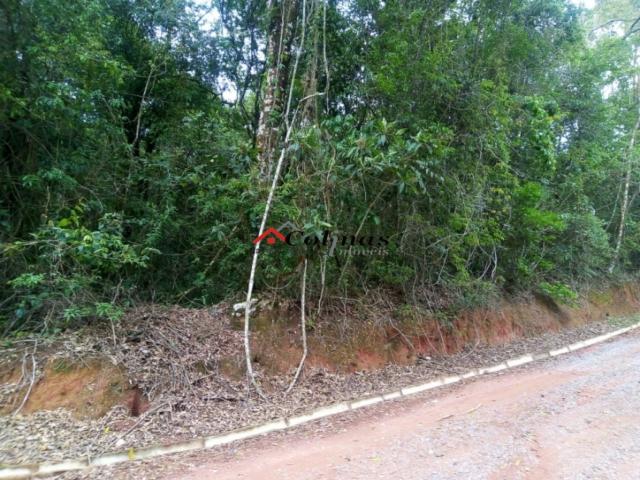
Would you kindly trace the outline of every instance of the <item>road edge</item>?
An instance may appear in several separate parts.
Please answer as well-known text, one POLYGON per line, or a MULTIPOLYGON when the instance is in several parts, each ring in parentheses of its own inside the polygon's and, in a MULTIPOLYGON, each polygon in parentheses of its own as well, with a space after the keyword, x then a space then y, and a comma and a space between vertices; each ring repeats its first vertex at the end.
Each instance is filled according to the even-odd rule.
POLYGON ((172 454, 207 449, 267 434, 272 432, 289 429, 306 423, 384 402, 410 396, 467 379, 513 368, 533 362, 566 354, 606 341, 640 327, 640 321, 633 325, 585 340, 573 343, 563 347, 538 354, 525 354, 488 367, 473 369, 461 375, 444 376, 428 382, 350 401, 341 402, 318 408, 301 415, 275 420, 258 425, 239 429, 220 435, 207 436, 162 446, 156 446, 138 449, 132 448, 128 450, 94 457, 53 463, 43 463, 0 467, 0 480, 24 479, 51 475, 71 471, 85 470, 92 467, 112 465, 125 462, 152 458, 172 454))

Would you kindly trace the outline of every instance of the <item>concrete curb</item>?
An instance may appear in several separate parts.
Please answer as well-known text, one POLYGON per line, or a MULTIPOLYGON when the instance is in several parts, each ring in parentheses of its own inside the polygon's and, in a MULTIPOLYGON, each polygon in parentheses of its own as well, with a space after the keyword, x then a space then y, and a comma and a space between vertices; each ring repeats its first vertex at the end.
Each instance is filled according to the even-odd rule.
POLYGON ((208 436, 174 444, 137 449, 132 448, 127 451, 108 454, 96 457, 65 461, 53 464, 49 463, 11 466, 0 468, 0 480, 40 477, 68 471, 83 470, 91 467, 111 465, 124 462, 151 458, 171 454, 206 449, 294 427, 323 418, 366 407, 379 403, 413 395, 473 377, 517 367, 532 362, 573 352, 608 340, 640 327, 640 322, 630 326, 583 341, 578 342, 540 354, 529 354, 517 357, 495 365, 472 370, 461 375, 446 376, 421 384, 402 388, 398 390, 347 402, 342 402, 316 409, 308 413, 293 417, 279 419, 256 426, 239 429, 220 435, 208 436))

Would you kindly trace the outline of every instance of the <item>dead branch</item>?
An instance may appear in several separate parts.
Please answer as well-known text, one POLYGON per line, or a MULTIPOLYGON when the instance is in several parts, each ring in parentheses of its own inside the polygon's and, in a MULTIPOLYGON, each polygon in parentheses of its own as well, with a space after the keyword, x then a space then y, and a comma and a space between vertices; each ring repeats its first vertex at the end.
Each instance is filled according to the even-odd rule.
POLYGON ((623 39, 627 39, 631 35, 640 31, 640 29, 636 29, 636 24, 637 26, 639 22, 640 24, 640 16, 633 21, 633 22, 626 34, 624 35, 623 39))
POLYGON ((37 366, 36 358, 35 356, 37 348, 37 339, 34 344, 33 352, 31 352, 32 366, 31 377, 29 385, 26 393, 21 403, 18 408, 14 411, 13 416, 17 416, 26 403, 29 397, 35 383, 37 366))
POLYGON ((306 332, 305 309, 305 298, 306 282, 307 264, 307 260, 305 257, 301 291, 301 332, 303 348, 303 353, 294 377, 286 391, 288 394, 295 385, 302 370, 308 353, 306 332))
POLYGON ((317 309, 316 317, 318 318, 321 316, 321 312, 324 293, 325 288, 326 274, 326 269, 327 255, 325 254, 322 258, 320 266, 321 286, 318 302, 317 309))

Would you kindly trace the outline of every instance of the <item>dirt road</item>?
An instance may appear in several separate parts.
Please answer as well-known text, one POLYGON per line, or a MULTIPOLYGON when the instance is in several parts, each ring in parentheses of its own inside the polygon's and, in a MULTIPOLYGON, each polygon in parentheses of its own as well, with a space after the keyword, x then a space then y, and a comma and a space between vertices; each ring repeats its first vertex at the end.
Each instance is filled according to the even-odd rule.
POLYGON ((631 334, 620 339, 551 361, 474 382, 446 392, 371 409, 365 416, 348 423, 346 428, 336 426, 321 434, 295 433, 274 440, 267 437, 248 448, 239 448, 234 458, 207 463, 207 456, 203 453, 203 464, 188 473, 172 479, 275 479, 279 480, 338 479, 430 479, 640 479, 640 334, 631 334))

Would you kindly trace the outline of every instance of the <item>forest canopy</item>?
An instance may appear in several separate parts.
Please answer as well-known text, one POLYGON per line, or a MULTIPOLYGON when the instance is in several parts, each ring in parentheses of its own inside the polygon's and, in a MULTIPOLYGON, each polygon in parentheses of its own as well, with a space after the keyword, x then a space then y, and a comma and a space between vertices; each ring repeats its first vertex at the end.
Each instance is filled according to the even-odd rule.
POLYGON ((276 186, 266 226, 285 224, 320 240, 324 234, 384 239, 384 255, 329 255, 319 241, 263 246, 256 272, 256 292, 297 298, 303 266, 308 264, 308 299, 357 296, 376 288, 405 303, 432 309, 467 309, 497 296, 537 290, 568 301, 586 284, 636 275, 640 262, 639 148, 636 139, 640 124, 640 3, 636 0, 598 0, 590 10, 565 0, 200 0, 0 0, 0 334, 74 327, 90 319, 117 319, 128 305, 140 301, 204 306, 237 296, 247 289, 254 245, 272 184, 276 186))

